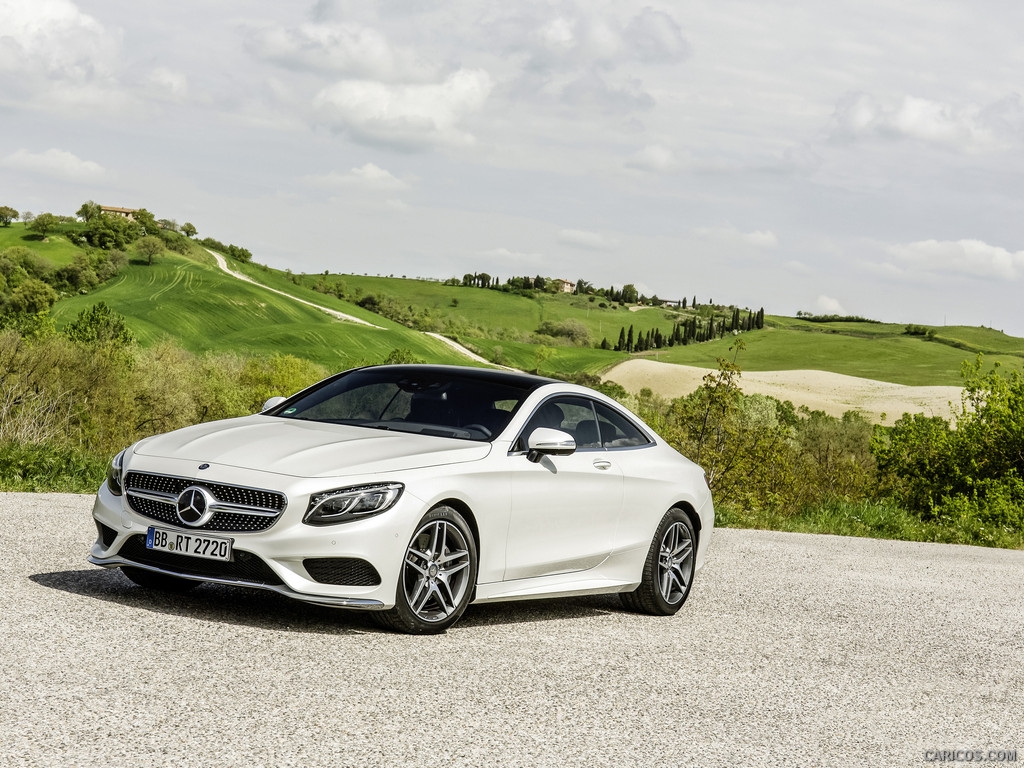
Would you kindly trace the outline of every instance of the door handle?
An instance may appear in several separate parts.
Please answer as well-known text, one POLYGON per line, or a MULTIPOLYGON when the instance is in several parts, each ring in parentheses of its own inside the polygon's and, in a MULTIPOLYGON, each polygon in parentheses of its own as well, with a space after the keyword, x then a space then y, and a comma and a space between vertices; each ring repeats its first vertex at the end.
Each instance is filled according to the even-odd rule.
POLYGON ((593 462, 594 467, 600 470, 605 470, 610 469, 612 465, 610 461, 602 459, 598 459, 593 462))

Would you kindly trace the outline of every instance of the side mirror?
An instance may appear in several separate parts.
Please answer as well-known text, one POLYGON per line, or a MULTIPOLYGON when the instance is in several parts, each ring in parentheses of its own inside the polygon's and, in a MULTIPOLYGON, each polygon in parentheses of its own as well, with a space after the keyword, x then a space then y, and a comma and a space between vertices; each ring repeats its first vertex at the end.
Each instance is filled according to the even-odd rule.
POLYGON ((275 396, 268 399, 264 404, 261 410, 261 413, 269 410, 284 402, 287 398, 280 396, 275 396))
POLYGON ((544 455, 572 455, 576 450, 576 443, 574 438, 569 434, 560 430, 543 427, 538 427, 530 434, 527 443, 528 451, 527 456, 528 460, 534 463, 539 462, 544 455))

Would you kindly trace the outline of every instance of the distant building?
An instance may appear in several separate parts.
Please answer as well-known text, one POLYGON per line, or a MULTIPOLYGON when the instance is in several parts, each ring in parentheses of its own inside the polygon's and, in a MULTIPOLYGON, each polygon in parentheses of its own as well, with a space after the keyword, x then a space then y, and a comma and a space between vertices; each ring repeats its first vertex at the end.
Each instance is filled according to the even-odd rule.
POLYGON ((554 279, 553 282, 557 284, 561 292, 568 293, 573 293, 575 290, 576 284, 570 281, 562 279, 554 279))
POLYGON ((139 209, 132 209, 119 207, 101 206, 101 213, 118 216, 134 220, 134 213, 139 209))

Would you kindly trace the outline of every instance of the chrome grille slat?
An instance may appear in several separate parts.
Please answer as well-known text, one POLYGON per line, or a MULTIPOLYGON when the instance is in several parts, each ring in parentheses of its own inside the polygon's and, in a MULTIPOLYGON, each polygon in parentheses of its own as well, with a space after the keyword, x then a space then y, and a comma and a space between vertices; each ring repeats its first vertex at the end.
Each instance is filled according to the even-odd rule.
POLYGON ((266 530, 274 524, 286 506, 286 497, 279 492, 210 482, 197 479, 138 472, 128 472, 125 480, 126 494, 130 507, 140 515, 169 525, 182 526, 176 514, 176 503, 179 494, 190 486, 201 486, 216 500, 212 507, 214 515, 206 524, 195 529, 200 530, 244 533, 266 530))

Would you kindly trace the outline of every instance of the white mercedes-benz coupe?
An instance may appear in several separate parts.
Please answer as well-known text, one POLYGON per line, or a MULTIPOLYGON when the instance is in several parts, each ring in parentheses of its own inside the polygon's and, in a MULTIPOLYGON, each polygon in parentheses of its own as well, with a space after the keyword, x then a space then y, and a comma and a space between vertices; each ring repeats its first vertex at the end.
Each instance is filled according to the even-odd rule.
POLYGON ((259 414, 193 426, 144 439, 115 456, 92 509, 99 534, 88 559, 95 565, 118 569, 143 588, 183 591, 203 581, 264 589, 314 604, 375 611, 386 627, 410 633, 440 633, 457 621, 470 603, 617 592, 629 610, 668 616, 680 609, 704 560, 714 525, 714 509, 705 473, 615 401, 591 389, 533 375, 476 368, 423 365, 390 365, 359 368, 335 375, 287 399, 273 397, 259 414))

